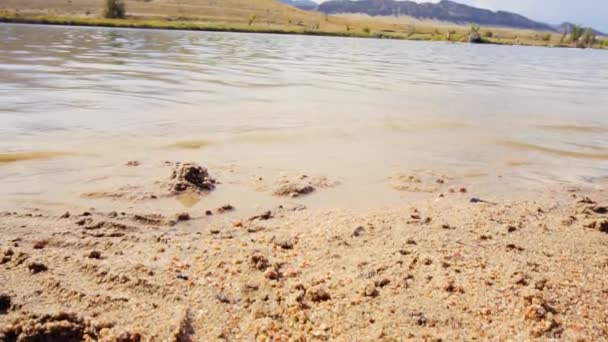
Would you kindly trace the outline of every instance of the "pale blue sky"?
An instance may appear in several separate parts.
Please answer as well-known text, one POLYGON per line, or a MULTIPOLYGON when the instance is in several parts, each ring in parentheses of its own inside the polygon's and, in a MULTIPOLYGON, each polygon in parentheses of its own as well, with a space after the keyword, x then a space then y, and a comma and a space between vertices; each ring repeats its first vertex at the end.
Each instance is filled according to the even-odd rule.
MULTIPOLYGON (((504 10, 519 13, 532 19, 552 24, 557 24, 567 21, 593 27, 608 33, 608 0, 455 0, 455 1, 474 6, 494 10, 504 10)), ((438 2, 438 0, 432 1, 414 0, 418 2, 438 2)), ((318 2, 323 2, 323 0, 314 0, 318 2)))

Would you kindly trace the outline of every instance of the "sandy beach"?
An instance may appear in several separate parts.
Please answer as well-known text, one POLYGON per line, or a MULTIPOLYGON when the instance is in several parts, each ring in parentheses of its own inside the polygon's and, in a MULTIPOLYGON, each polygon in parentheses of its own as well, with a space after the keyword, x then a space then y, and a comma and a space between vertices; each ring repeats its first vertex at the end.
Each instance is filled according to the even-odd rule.
MULTIPOLYGON (((259 34, 0 24, 0 305, 0 342, 111 341, 601 341, 608 339, 608 106, 608 60, 603 51, 388 40, 259 34)), ((128 1, 134 6, 158 6, 157 2, 128 1)))
MULTIPOLYGON (((605 274, 608 267, 608 194, 600 189, 548 187, 525 200, 476 197, 473 184, 466 188, 448 178, 398 177, 399 185, 389 190, 410 193, 402 206, 366 210, 310 209, 300 201, 323 197, 325 192, 344 185, 322 178, 302 175, 258 184, 261 179, 251 180, 251 186, 274 197, 280 204, 262 208, 253 215, 229 203, 209 208, 204 202, 180 212, 148 210, 149 204, 164 198, 214 196, 230 186, 211 171, 193 164, 166 164, 166 178, 142 181, 127 192, 105 192, 112 204, 97 208, 99 198, 83 192, 82 203, 88 209, 51 206, 23 207, 0 213, 0 341, 217 341, 306 341, 313 340, 358 341, 543 340, 550 339, 590 341, 608 337, 608 285, 605 274)), ((123 168, 141 167, 134 161, 126 163, 123 168)))

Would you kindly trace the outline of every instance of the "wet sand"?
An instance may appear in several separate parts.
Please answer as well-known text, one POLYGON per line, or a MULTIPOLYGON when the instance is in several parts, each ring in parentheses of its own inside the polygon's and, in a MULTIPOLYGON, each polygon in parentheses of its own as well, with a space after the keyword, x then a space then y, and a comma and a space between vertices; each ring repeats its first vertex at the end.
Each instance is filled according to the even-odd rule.
MULTIPOLYGON (((77 205, 15 204, 14 209, 0 214, 0 340, 203 341, 261 341, 320 340, 351 341, 450 340, 600 340, 608 336, 608 282, 605 274, 608 268, 608 194, 603 189, 569 188, 561 186, 542 186, 522 196, 488 196, 474 180, 463 180, 436 172, 401 172, 386 176, 386 192, 400 194, 401 204, 364 209, 349 208, 349 197, 343 197, 345 205, 339 208, 313 205, 348 185, 337 177, 299 174, 276 177, 244 177, 246 185, 256 193, 273 198, 252 209, 240 207, 239 194, 230 175, 238 172, 232 169, 172 173, 184 164, 168 163, 160 168, 163 175, 120 184, 106 181, 96 192, 84 188, 77 205), (186 203, 183 207, 164 206, 167 201, 186 203)), ((129 170, 147 167, 133 160, 119 167, 129 170)), ((100 173, 99 179, 112 177, 100 173)))

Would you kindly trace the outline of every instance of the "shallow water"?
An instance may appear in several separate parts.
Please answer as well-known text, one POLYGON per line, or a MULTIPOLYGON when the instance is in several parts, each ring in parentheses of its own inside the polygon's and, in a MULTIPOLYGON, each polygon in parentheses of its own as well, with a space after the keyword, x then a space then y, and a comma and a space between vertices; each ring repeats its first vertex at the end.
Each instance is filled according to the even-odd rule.
POLYGON ((329 196, 333 202, 348 201, 389 202, 400 197, 373 190, 395 171, 427 170, 473 178, 486 177, 488 185, 507 191, 517 184, 523 188, 550 183, 578 184, 604 182, 608 173, 608 55, 605 51, 397 41, 383 40, 272 35, 10 25, 0 25, 0 194, 5 204, 21 199, 68 201, 81 187, 95 183, 100 174, 129 180, 129 173, 121 170, 126 160, 137 159, 146 162, 169 160, 191 160, 211 166, 236 165, 265 173, 296 172, 324 175, 342 180, 344 192, 329 196))

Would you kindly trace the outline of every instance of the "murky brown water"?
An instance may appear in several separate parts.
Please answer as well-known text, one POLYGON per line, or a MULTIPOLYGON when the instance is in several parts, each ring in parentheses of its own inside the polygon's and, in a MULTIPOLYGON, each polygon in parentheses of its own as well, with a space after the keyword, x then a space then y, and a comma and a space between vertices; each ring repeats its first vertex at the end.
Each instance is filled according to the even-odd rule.
MULTIPOLYGON (((384 185, 394 171, 427 170, 484 180, 486 186, 504 190, 554 183, 605 183, 608 170, 608 54, 603 51, 492 46, 315 37, 90 28, 0 25, 0 195, 5 206, 17 201, 68 202, 84 189, 143 176, 124 169, 125 160, 140 159, 144 172, 157 177, 154 164, 166 160, 189 160, 220 169, 232 165, 262 174, 289 172, 325 175, 342 181, 343 187, 313 201, 350 204, 355 202, 389 204, 401 198, 384 185)), ((240 190, 217 196, 219 202, 240 190)))

